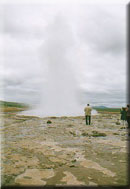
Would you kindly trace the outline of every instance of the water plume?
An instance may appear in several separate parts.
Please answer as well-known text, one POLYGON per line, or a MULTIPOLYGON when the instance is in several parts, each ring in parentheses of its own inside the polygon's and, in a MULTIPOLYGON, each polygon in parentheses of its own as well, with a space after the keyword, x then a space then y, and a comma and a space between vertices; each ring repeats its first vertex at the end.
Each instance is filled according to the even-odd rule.
POLYGON ((78 100, 78 92, 79 88, 74 69, 74 63, 69 56, 69 52, 73 50, 74 45, 73 35, 70 27, 62 16, 57 16, 52 24, 49 25, 46 32, 47 33, 47 37, 44 42, 42 46, 40 51, 42 56, 41 57, 42 62, 41 67, 42 70, 42 64, 47 66, 46 67, 46 72, 44 72, 43 76, 45 80, 42 87, 41 91, 42 95, 42 98, 40 102, 34 110, 27 113, 32 115, 47 116, 61 116, 76 115, 80 115, 84 114, 83 107, 78 100))

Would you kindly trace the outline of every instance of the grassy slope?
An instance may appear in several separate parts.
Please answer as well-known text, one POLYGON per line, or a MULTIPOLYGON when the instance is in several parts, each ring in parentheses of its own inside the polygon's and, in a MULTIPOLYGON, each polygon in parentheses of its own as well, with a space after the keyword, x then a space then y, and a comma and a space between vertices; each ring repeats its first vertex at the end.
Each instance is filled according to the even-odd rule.
POLYGON ((105 112, 104 113, 106 112, 107 113, 120 113, 120 108, 94 108, 97 112, 101 113, 105 112))
POLYGON ((5 107, 13 107, 24 108, 28 106, 22 103, 13 102, 1 101, 0 101, 0 106, 5 107))
POLYGON ((0 105, 2 112, 13 112, 22 111, 28 108, 28 106, 26 104, 14 102, 0 101, 0 105))

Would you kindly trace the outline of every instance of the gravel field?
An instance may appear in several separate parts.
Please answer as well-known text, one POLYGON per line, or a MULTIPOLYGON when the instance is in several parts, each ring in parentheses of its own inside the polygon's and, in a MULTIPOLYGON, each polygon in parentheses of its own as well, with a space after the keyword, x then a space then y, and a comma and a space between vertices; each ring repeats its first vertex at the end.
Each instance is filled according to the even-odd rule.
POLYGON ((105 185, 126 185, 128 180, 127 175, 127 169, 128 165, 127 158, 127 127, 117 123, 117 119, 119 118, 119 114, 100 114, 92 116, 92 125, 85 125, 85 118, 81 116, 77 117, 49 117, 43 118, 32 116, 27 116, 15 114, 8 114, 4 114, 4 123, 1 129, 2 137, 1 143, 2 157, 2 186, 13 185, 20 185, 24 186, 39 185, 67 185, 71 186, 82 185, 92 186, 105 185), (50 123, 46 123, 49 119, 50 123))

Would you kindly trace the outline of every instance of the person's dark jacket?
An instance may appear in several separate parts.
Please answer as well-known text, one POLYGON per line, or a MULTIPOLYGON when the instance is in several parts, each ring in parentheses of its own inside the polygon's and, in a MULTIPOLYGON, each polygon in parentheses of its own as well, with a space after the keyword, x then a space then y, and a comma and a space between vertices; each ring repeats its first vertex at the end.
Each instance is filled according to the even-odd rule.
POLYGON ((127 111, 126 116, 128 116, 129 118, 130 114, 130 107, 126 109, 128 110, 127 111))
POLYGON ((121 115, 121 120, 126 120, 127 118, 126 119, 127 113, 125 109, 121 109, 120 111, 121 115))

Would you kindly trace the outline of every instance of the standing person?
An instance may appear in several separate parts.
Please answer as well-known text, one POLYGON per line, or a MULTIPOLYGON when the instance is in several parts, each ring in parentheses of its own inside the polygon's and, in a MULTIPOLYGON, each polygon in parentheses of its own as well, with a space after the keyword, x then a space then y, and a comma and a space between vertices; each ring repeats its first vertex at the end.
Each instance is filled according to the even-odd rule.
POLYGON ((84 109, 86 121, 86 125, 90 124, 89 125, 92 123, 91 122, 91 113, 92 109, 88 103, 87 105, 84 109), (88 124, 88 122, 89 122, 89 123, 88 124))
POLYGON ((130 137, 130 105, 128 103, 126 110, 127 114, 126 115, 128 126, 128 134, 130 137))
POLYGON ((122 107, 121 111, 120 109, 121 116, 121 120, 123 124, 124 126, 127 119, 126 116, 127 118, 127 113, 126 108, 122 107))

